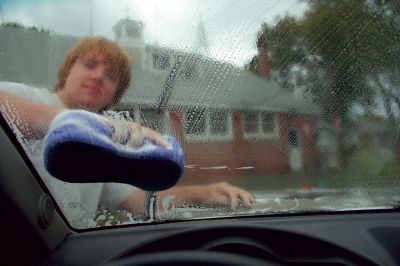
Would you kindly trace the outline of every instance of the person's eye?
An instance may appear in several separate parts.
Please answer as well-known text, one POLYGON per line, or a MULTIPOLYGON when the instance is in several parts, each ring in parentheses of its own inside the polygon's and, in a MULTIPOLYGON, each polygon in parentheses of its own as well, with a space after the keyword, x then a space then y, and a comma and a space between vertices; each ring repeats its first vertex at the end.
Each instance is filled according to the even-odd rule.
POLYGON ((95 63, 94 62, 90 60, 87 60, 83 62, 83 65, 88 69, 93 69, 95 67, 95 63))

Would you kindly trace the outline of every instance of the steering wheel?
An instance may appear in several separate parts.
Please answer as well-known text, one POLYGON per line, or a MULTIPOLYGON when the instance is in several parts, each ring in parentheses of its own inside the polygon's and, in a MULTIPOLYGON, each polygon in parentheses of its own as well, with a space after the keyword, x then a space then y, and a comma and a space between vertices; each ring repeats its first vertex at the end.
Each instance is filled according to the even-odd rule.
POLYGON ((114 261, 106 266, 150 266, 154 265, 165 266, 190 266, 194 265, 199 266, 262 266, 260 265, 266 266, 280 265, 278 264, 250 257, 222 252, 198 251, 174 251, 168 252, 153 253, 138 255, 120 260, 114 261))

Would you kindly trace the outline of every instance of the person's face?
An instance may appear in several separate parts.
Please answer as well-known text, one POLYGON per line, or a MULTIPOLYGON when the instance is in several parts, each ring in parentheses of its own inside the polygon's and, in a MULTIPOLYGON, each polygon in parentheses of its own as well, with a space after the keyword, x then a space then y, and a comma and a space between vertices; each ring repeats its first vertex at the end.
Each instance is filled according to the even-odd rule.
POLYGON ((76 108, 94 111, 98 111, 110 105, 117 89, 118 80, 118 76, 115 70, 109 65, 104 63, 104 56, 91 54, 87 54, 87 55, 79 57, 72 66, 66 80, 64 87, 60 89, 57 93, 59 97, 68 108, 76 108))

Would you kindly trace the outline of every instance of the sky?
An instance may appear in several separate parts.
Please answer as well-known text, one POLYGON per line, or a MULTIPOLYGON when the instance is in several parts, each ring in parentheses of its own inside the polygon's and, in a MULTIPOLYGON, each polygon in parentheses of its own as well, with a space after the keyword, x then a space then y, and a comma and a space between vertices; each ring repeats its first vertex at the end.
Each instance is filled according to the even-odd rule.
POLYGON ((175 0, 171 1, 161 0, 67 0, 0 0, 0 22, 17 22, 27 26, 34 26, 46 29, 57 34, 80 36, 99 35, 114 39, 112 28, 119 20, 126 17, 144 22, 144 39, 146 43, 191 51, 198 49, 199 41, 205 36, 208 47, 208 56, 214 58, 227 61, 239 65, 243 65, 251 59, 256 52, 255 45, 256 36, 262 22, 273 24, 278 16, 289 14, 301 17, 307 7, 302 1, 296 0, 175 0), (203 37, 198 27, 203 24, 203 37))

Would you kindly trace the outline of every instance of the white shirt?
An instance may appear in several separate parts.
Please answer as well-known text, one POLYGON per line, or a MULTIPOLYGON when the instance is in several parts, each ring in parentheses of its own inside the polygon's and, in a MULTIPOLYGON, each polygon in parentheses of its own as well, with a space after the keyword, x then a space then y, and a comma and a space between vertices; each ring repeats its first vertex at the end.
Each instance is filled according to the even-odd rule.
MULTIPOLYGON (((100 203, 110 210, 114 210, 132 193, 135 188, 127 184, 111 183, 90 183, 81 184, 67 183, 59 180, 50 175, 44 168, 43 159, 43 140, 37 140, 29 143, 21 139, 23 138, 17 136, 23 145, 29 157, 67 219, 72 226, 81 229, 95 226, 94 217, 100 203)), ((0 82, 0 89, 36 102, 46 104, 64 107, 60 99, 53 93, 46 89, 40 89, 22 84, 9 82, 0 82)))

